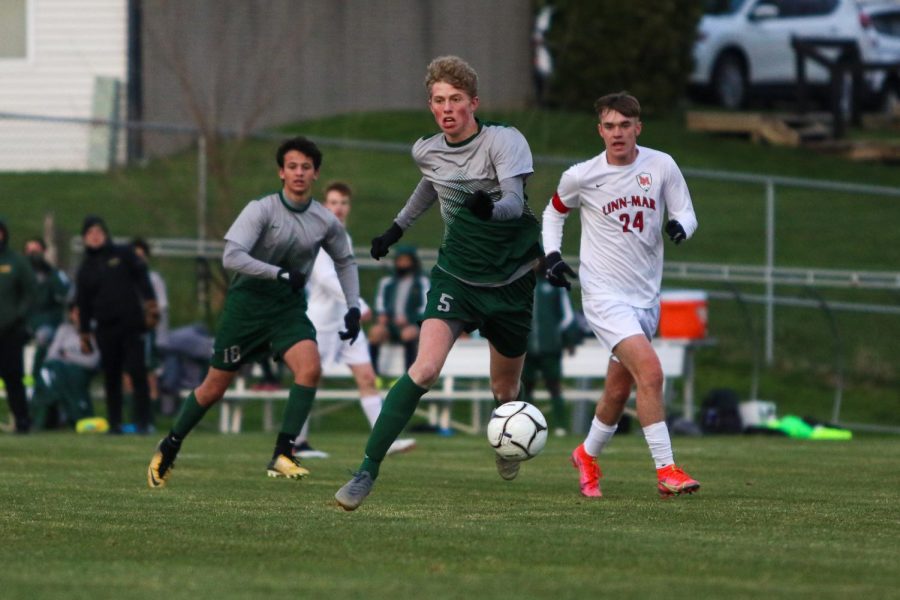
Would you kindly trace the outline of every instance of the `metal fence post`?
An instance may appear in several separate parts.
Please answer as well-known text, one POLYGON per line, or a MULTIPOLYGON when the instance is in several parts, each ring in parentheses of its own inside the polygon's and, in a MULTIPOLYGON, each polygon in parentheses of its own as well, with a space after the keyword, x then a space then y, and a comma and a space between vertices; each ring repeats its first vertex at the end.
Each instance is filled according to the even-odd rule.
POLYGON ((816 290, 810 286, 804 286, 804 292, 815 299, 821 308, 826 319, 831 333, 834 346, 835 380, 835 394, 833 403, 831 420, 834 424, 839 422, 843 394, 844 382, 844 365, 845 361, 844 356, 845 352, 843 340, 838 327, 836 318, 833 313, 826 299, 816 290))
POLYGON ((197 175, 198 179, 197 196, 197 226, 198 254, 202 253, 203 247, 206 237, 207 205, 207 149, 206 138, 202 134, 198 136, 197 175))
POLYGON ((771 366, 774 361, 774 306, 775 302, 774 285, 775 227, 775 185, 773 179, 766 179, 766 254, 765 287, 766 304, 765 309, 765 358, 767 366, 771 366))
MULTIPOLYGON (((198 179, 197 192, 197 262, 203 262, 205 254, 205 245, 207 233, 206 225, 207 219, 207 148, 205 135, 199 134, 197 142, 197 175, 198 179)), ((206 316, 209 306, 209 289, 208 268, 206 278, 198 277, 196 293, 199 312, 206 316)))

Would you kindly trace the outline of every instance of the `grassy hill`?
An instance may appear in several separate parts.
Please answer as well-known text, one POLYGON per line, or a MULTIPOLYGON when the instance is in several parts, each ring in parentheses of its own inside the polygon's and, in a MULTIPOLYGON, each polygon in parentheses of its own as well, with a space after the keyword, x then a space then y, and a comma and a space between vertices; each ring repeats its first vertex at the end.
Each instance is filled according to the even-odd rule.
MULTIPOLYGON (((114 235, 157 237, 194 237, 196 230, 196 159, 193 150, 108 174, 0 174, 0 213, 8 219, 15 247, 39 230, 44 213, 53 212, 64 240, 78 232, 83 215, 93 212, 105 215, 114 235)), ((778 187, 776 264, 786 266, 897 271, 896 249, 900 243, 900 199, 778 187)), ((353 183, 357 197, 349 229, 360 246, 388 225, 419 178, 407 151, 358 149, 328 144, 327 139, 352 139, 409 144, 419 136, 435 130, 429 114, 423 111, 344 115, 285 127, 281 133, 302 133, 322 142, 325 157, 320 181, 341 178, 353 183)), ((640 143, 669 152, 683 168, 739 171, 900 187, 900 170, 886 165, 857 164, 800 150, 756 146, 743 141, 687 132, 679 118, 646 121, 640 143)), ((780 411, 790 410, 825 418, 830 417, 834 345, 823 313, 807 309, 777 309, 776 364, 763 372, 762 396, 778 401, 780 411)), ((762 264, 764 259, 764 191, 762 186, 688 178, 701 226, 694 241, 679 247, 667 246, 668 260, 762 264)), ((900 328, 897 317, 837 313, 848 373, 844 419, 900 424, 900 400, 896 391, 900 376, 893 341, 900 328)), ((482 115, 518 126, 528 138, 536 158, 536 172, 527 185, 531 205, 540 213, 566 166, 543 157, 586 159, 603 149, 591 114, 519 112, 482 115)), ((734 387, 744 394, 749 386, 750 361, 754 351, 744 319, 734 302, 716 301, 710 304, 711 333, 719 340, 716 349, 699 352, 698 394, 716 387, 734 387)), ((226 151, 235 158, 228 172, 229 195, 212 184, 209 212, 222 216, 219 230, 227 226, 247 200, 278 188, 273 141, 249 141, 229 146, 226 151)), ((188 260, 159 260, 156 265, 169 281, 175 325, 199 318, 194 296, 194 265, 188 260)), ((436 209, 429 212, 403 239, 433 249, 439 238, 440 224, 436 209)), ((821 290, 825 298, 897 305, 896 293, 821 290)), ((577 254, 579 229, 577 215, 567 223, 564 251, 577 254)), ((365 274, 363 292, 371 297, 376 273, 365 274)), ((704 284, 666 280, 668 287, 715 287, 704 284)), ((751 308, 756 327, 762 322, 759 309, 751 308)), ((778 291, 786 296, 806 294, 799 289, 778 291)), ((758 293, 754 286, 741 286, 743 292, 758 293)))

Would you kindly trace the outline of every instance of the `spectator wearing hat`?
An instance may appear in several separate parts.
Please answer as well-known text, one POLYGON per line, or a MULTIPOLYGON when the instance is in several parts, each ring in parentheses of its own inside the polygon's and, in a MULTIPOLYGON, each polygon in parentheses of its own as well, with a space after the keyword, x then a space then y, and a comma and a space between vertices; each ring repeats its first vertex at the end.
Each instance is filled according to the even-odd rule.
POLYGON ((36 380, 57 328, 63 323, 70 291, 71 283, 65 272, 51 264, 46 257, 47 245, 41 237, 35 237, 27 240, 24 246, 24 253, 30 263, 36 279, 36 297, 27 319, 28 327, 33 337, 36 349, 32 369, 33 376, 36 380))
POLYGON ((149 279, 146 263, 139 259, 131 247, 113 244, 104 220, 97 215, 87 215, 81 229, 85 253, 76 278, 76 295, 80 316, 80 331, 83 354, 89 354, 92 349, 91 332, 92 326, 101 357, 110 433, 122 433, 122 375, 127 372, 134 385, 134 406, 137 432, 145 433, 151 430, 151 415, 145 358, 144 334, 158 323, 159 313, 155 295, 149 279))
POLYGON ((430 286, 429 278, 421 272, 421 267, 415 247, 406 245, 396 247, 393 273, 380 279, 377 288, 374 306, 375 322, 370 329, 368 337, 373 364, 377 372, 381 345, 388 342, 402 344, 404 348, 405 369, 410 367, 417 354, 420 324, 426 304, 426 295, 430 286))
POLYGON ((34 274, 27 260, 20 254, 9 248, 9 233, 5 222, 0 218, 0 377, 4 381, 9 409, 15 420, 15 429, 17 433, 28 433, 31 424, 23 380, 24 370, 23 350, 28 338, 26 323, 26 319, 35 297, 35 279, 34 274))

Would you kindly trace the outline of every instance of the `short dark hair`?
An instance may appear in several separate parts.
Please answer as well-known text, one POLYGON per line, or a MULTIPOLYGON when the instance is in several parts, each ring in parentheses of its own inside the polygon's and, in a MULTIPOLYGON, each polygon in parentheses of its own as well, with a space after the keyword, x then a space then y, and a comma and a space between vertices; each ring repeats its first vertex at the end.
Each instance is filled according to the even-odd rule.
POLYGON ((322 162, 322 153, 312 141, 302 136, 298 136, 286 140, 277 148, 276 159, 277 163, 280 168, 284 168, 284 158, 287 153, 292 150, 300 152, 313 160, 314 169, 319 170, 322 162))
POLYGON ((605 110, 614 110, 627 117, 634 118, 640 118, 641 108, 637 99, 626 91, 622 91, 605 95, 596 100, 594 107, 596 113, 600 118, 605 110))
POLYGON ((324 192, 324 196, 327 196, 329 192, 336 191, 345 196, 352 198, 352 190, 349 184, 342 181, 331 181, 326 187, 324 192))

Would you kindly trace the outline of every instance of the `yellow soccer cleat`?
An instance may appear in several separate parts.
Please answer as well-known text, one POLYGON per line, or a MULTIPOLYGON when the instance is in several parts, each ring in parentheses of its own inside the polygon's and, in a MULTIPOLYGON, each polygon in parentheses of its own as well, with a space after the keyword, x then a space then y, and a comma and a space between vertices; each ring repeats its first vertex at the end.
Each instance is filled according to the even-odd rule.
POLYGON ((160 488, 165 486, 174 466, 175 453, 165 451, 163 447, 164 439, 158 443, 154 454, 149 465, 147 473, 148 484, 150 488, 160 488))
POLYGON ((275 478, 302 479, 310 474, 309 470, 303 467, 296 458, 282 454, 280 454, 271 460, 267 468, 267 476, 275 478))

